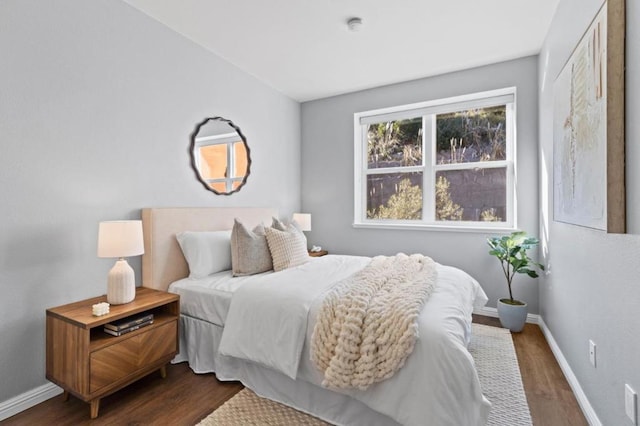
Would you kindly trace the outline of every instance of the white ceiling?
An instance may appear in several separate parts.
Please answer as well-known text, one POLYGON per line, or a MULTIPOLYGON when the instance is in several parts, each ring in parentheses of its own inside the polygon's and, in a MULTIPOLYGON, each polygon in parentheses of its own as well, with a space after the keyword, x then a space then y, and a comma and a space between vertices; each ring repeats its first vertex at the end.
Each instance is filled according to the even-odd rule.
POLYGON ((126 2, 292 98, 303 101, 464 69, 535 54, 539 52, 559 0, 257 0, 123 0, 126 2), (363 19, 360 31, 350 32, 345 22, 354 15, 363 19))

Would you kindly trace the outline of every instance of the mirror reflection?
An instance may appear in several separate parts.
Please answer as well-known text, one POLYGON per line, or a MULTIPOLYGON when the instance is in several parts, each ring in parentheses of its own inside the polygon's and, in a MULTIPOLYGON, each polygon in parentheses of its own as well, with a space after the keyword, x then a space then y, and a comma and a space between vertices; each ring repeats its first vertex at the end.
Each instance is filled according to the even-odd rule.
POLYGON ((251 161, 250 152, 245 137, 239 128, 230 120, 220 117, 211 117, 198 124, 192 136, 192 144, 191 148, 192 164, 198 178, 208 190, 220 195, 229 195, 240 190, 245 183, 249 174, 251 161))

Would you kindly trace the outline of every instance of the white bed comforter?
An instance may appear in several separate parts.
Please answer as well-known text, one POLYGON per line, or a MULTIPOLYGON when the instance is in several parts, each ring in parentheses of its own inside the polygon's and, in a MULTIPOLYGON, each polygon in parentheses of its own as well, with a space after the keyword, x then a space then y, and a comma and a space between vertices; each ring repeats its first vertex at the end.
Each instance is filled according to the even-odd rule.
MULTIPOLYGON (((404 366, 393 377, 371 386, 366 390, 339 390, 404 425, 485 425, 490 404, 482 395, 473 360, 466 347, 469 340, 471 316, 474 307, 484 306, 487 298, 480 286, 471 276, 456 268, 437 265, 438 281, 432 294, 419 316, 419 339, 404 366)), ((323 292, 365 266, 371 258, 350 256, 324 256, 295 268, 263 276, 242 286, 233 294, 219 349, 221 354, 247 360, 275 370, 297 380, 303 380, 321 386, 323 374, 314 367, 309 358, 309 346, 316 316, 321 305, 323 292)))

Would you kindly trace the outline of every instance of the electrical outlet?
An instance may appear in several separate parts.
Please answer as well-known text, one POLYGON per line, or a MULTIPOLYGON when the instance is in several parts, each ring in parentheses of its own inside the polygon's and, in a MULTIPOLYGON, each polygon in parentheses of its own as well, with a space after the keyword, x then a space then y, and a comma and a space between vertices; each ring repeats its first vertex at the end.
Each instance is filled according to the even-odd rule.
POLYGON ((590 362, 595 368, 596 366, 596 344, 592 341, 594 340, 589 340, 589 356, 590 362))
POLYGON ((625 384, 625 412, 628 417, 632 420, 633 424, 637 424, 637 406, 636 397, 637 399, 636 392, 627 384, 625 384))

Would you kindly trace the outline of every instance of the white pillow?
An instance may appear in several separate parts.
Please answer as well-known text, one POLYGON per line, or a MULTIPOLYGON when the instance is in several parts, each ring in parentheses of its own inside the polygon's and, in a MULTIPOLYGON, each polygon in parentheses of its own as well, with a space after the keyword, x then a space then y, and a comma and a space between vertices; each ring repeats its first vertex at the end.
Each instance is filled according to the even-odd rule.
POLYGON ((177 233, 176 237, 189 267, 189 278, 199 279, 205 277, 214 273, 231 269, 231 230, 227 231, 201 232, 188 231, 177 233))
POLYGON ((309 259, 307 248, 307 242, 306 238, 302 232, 292 225, 288 225, 286 231, 282 231, 274 228, 265 228, 265 232, 273 263, 273 268, 275 272, 285 269, 300 265, 307 262, 309 259))

